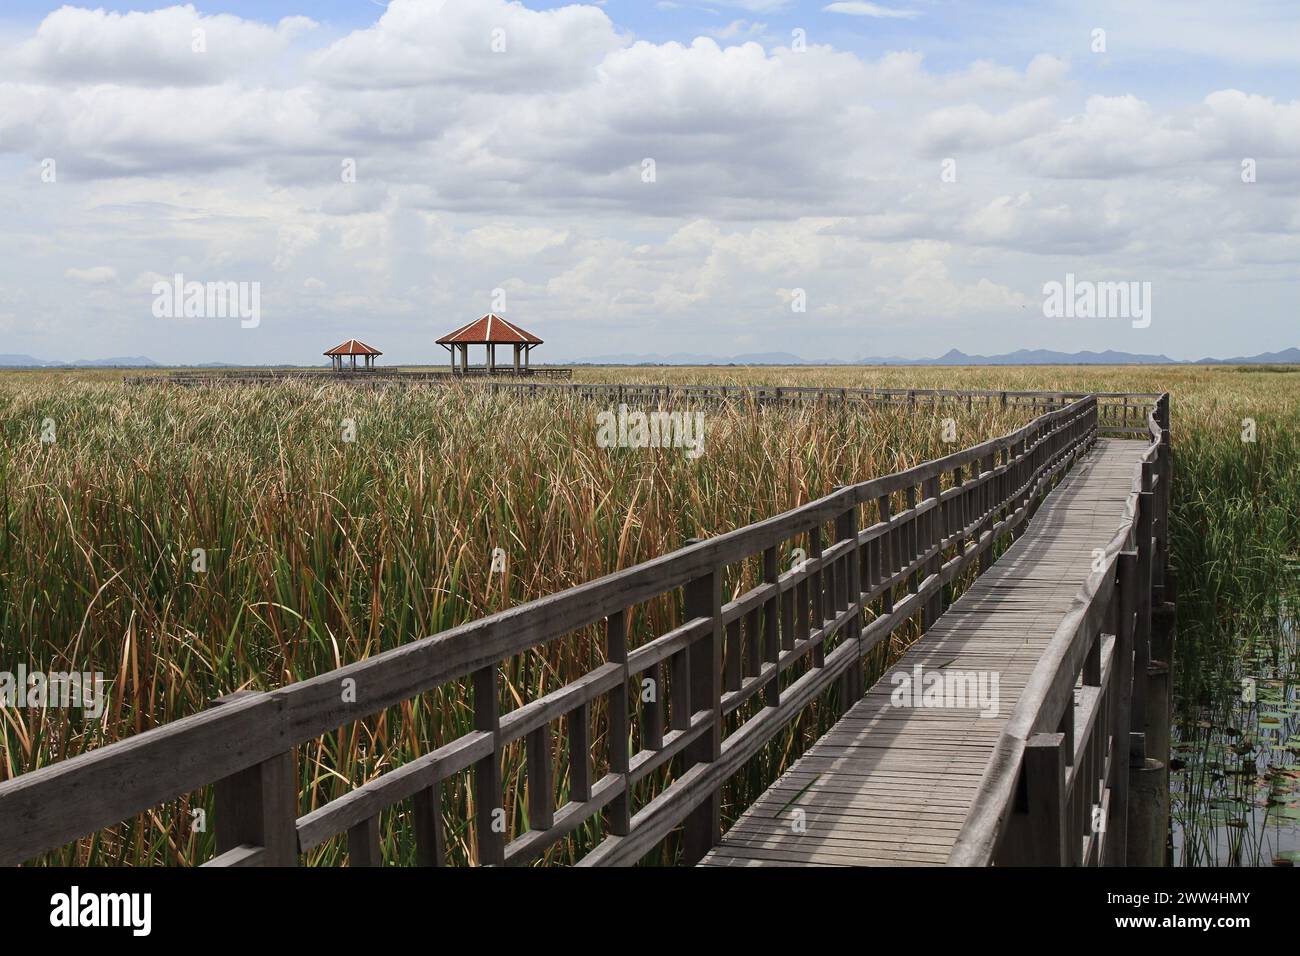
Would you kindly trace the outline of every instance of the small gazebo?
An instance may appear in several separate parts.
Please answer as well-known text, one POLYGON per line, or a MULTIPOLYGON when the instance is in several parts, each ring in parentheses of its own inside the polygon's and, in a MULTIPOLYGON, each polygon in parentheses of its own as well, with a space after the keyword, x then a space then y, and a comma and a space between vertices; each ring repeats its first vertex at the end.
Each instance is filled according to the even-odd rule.
POLYGON ((357 357, 362 355, 364 364, 362 368, 373 369, 375 359, 384 353, 355 339, 350 339, 323 354, 331 358, 332 367, 336 371, 343 371, 345 367, 344 360, 350 356, 350 370, 357 370, 357 357))
POLYGON ((533 347, 543 344, 543 340, 495 314, 487 314, 436 341, 450 352, 452 372, 456 371, 456 353, 460 349, 460 370, 463 374, 469 371, 468 350, 470 345, 486 345, 486 368, 489 374, 497 372, 496 345, 512 345, 514 352, 514 374, 527 374, 529 367, 529 353, 533 347))

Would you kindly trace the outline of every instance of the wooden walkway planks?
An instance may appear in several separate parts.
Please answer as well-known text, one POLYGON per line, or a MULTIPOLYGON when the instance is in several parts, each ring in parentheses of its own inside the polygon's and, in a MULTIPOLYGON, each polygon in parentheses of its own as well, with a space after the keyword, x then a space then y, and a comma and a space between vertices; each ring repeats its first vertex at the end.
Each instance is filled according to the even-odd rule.
POLYGON ((1103 548, 1129 520, 1124 512, 1138 461, 1150 446, 1147 442, 1101 439, 1046 499, 1020 539, 946 611, 871 690, 745 812, 701 866, 862 865, 943 865, 948 857, 1002 729, 1039 658, 1091 570, 1094 549, 1103 548), (914 675, 918 665, 924 673, 961 671, 998 675, 996 714, 981 715, 979 706, 907 707, 893 705, 894 674, 914 675))

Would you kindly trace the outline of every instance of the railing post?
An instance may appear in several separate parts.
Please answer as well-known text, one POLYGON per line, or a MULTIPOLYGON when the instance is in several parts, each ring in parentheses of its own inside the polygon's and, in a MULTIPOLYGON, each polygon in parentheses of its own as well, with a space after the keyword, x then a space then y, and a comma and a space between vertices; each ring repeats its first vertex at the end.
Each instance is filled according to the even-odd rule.
POLYGON ((356 868, 381 867, 382 863, 379 825, 380 819, 377 814, 348 829, 348 838, 349 866, 356 868))
MULTIPOLYGON (((896 568, 894 560, 893 531, 885 531, 877 540, 877 545, 875 566, 880 581, 885 581, 892 577, 896 568)), ((892 510, 890 494, 884 494, 877 499, 880 521, 887 524, 892 518, 892 510)), ((889 614, 894 611, 893 586, 888 586, 882 595, 882 613, 889 614)))
POLYGON ((1010 518, 1011 508, 1011 493, 1013 486, 1014 471, 1011 464, 1011 447, 999 449, 999 460, 998 465, 1000 472, 997 482, 998 487, 997 498, 998 513, 1001 521, 1010 518))
MULTIPOLYGON (((1024 499, 1021 498, 1023 482, 1023 464, 1021 457, 1024 452, 1024 440, 1017 440, 1008 451, 1008 462, 1009 466, 1006 498, 1008 503, 1007 508, 1007 517, 1011 518, 1021 507, 1024 499)), ((1012 540, 1017 540, 1027 527, 1027 522, 1011 529, 1012 540)))
POLYGON ((445 843, 442 822, 441 791, 441 781, 437 781, 428 787, 416 793, 413 802, 413 811, 416 836, 417 864, 422 867, 438 867, 443 865, 445 860, 445 843))
POLYGON ((500 721, 498 695, 498 669, 495 663, 472 672, 475 730, 492 734, 493 746, 490 752, 474 764, 475 828, 478 845, 478 865, 498 865, 504 863, 504 808, 500 806, 502 795, 500 753, 500 721))
MULTIPOLYGON (((857 505, 852 505, 836 520, 835 533, 837 542, 848 540, 853 541, 854 545, 843 560, 843 574, 840 582, 839 597, 845 608, 858 602, 861 596, 861 576, 859 548, 856 543, 858 532, 857 505)), ((846 673, 841 688, 843 699, 840 712, 846 712, 855 701, 862 696, 864 679, 860 653, 861 615, 857 614, 847 622, 845 635, 842 640, 853 642, 858 648, 854 663, 846 673)))
POLYGON ((571 710, 567 716, 567 731, 569 752, 570 788, 570 799, 577 802, 590 801, 592 790, 591 729, 591 704, 586 702, 571 710))
POLYGON ((945 524, 948 529, 948 533, 957 532, 956 551, 959 556, 965 555, 966 543, 966 532, 969 522, 969 496, 964 487, 964 480, 963 467, 958 465, 953 472, 953 484, 960 492, 954 500, 955 520, 945 512, 945 524))
MULTIPOLYGON (((995 499, 997 480, 992 474, 995 468, 995 453, 990 453, 980 461, 981 497, 981 520, 975 531, 975 544, 979 546, 984 533, 992 528, 996 520, 995 499)), ((990 546, 981 553, 978 562, 979 575, 985 573, 993 564, 993 548, 990 542, 990 546)))
MULTIPOLYGON (((714 761, 720 756, 722 723, 721 702, 721 659, 722 643, 721 624, 722 584, 720 567, 688 583, 685 588, 684 621, 706 616, 711 620, 708 636, 697 639, 687 652, 690 656, 689 714, 709 711, 708 725, 703 733, 685 749, 686 766, 714 761)), ((689 865, 696 863, 719 842, 721 829, 720 790, 714 790, 685 818, 684 861, 689 865)))
POLYGON ((527 735, 525 747, 526 757, 526 775, 528 794, 529 830, 550 829, 554 824, 554 770, 552 758, 553 736, 551 724, 545 723, 527 735))
MULTIPOLYGON (((214 817, 216 852, 220 855, 244 845, 263 847, 262 866, 291 867, 298 865, 298 845, 296 821, 298 800, 297 767, 294 749, 290 750, 215 782, 214 787, 214 817)), ((241 691, 217 699, 213 703, 218 706, 259 694, 253 691, 241 691)), ((278 701, 281 719, 283 715, 283 701, 278 701)))
POLYGON ((622 776, 622 792, 611 802, 608 816, 610 832, 617 836, 626 836, 630 831, 630 785, 628 777, 630 768, 629 713, 628 685, 630 677, 627 666, 626 612, 621 610, 607 617, 606 630, 606 661, 622 664, 622 679, 610 692, 608 697, 609 719, 609 762, 611 772, 622 776))
MULTIPOLYGON (((810 560, 816 561, 819 566, 804 579, 808 582, 807 594, 811 607, 809 621, 809 629, 804 636, 809 637, 812 630, 823 630, 827 615, 826 570, 821 564, 824 550, 822 539, 822 528, 819 524, 808 531, 809 546, 808 552, 810 560)), ((824 636, 812 649, 811 662, 814 667, 824 667, 826 644, 824 636)))
MULTIPOLYGON (((780 656, 781 602, 779 594, 765 602, 763 617, 764 643, 763 662, 773 665, 773 671, 764 692, 764 702, 767 707, 777 707, 780 702, 780 689, 779 674, 776 670, 780 656)), ((775 545, 766 549, 763 554, 763 578, 765 583, 772 585, 777 583, 780 571, 778 550, 775 545)))
MULTIPOLYGON (((941 487, 939 476, 925 480, 923 487, 925 499, 934 501, 935 505, 927 512, 925 550, 931 550, 938 546, 947 532, 945 520, 947 508, 940 503, 941 487)), ((941 585, 923 606, 922 624, 923 630, 928 630, 943 612, 943 595, 941 585)), ((938 572, 942 565, 942 554, 939 553, 927 561, 925 572, 927 577, 932 576, 938 572)))
POLYGON ((1064 735, 1060 733, 1042 733, 1031 736, 1025 745, 1021 774, 1024 804, 1024 814, 1004 845, 1000 861, 1012 865, 1043 866, 1065 866, 1069 861, 1066 823, 1064 810, 1065 778, 1064 735))
MULTIPOLYGON (((914 565, 920 551, 919 534, 921 519, 914 513, 918 503, 918 495, 916 486, 909 484, 905 490, 906 508, 911 514, 900 530, 904 539, 903 553, 900 568, 914 565)), ((908 593, 915 594, 919 591, 921 571, 918 565, 907 578, 908 593)))

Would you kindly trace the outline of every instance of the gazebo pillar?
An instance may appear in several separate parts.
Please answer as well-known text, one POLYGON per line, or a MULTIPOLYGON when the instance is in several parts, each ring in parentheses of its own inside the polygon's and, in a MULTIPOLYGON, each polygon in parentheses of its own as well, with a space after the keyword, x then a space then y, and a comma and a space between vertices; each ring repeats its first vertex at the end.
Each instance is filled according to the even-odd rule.
POLYGON ((521 347, 519 344, 515 344, 513 348, 514 372, 517 377, 520 373, 520 357, 521 347))

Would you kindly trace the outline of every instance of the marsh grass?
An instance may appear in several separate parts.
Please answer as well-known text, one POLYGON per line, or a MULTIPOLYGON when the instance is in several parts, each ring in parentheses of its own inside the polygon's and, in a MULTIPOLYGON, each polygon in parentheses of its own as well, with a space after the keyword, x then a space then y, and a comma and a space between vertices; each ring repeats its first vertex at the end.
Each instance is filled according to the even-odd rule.
MULTIPOLYGON (((605 449, 595 446, 595 406, 572 398, 494 396, 472 387, 363 390, 315 383, 191 390, 29 376, 0 393, 4 530, 0 538, 0 634, 5 668, 102 670, 111 687, 104 719, 88 724, 77 710, 5 710, 2 773, 7 778, 204 709, 233 690, 278 687, 671 551, 692 537, 707 537, 802 504, 843 483, 898 470, 948 451, 937 414, 879 410, 707 408, 707 450, 697 461, 674 449, 605 449), (490 572, 494 548, 505 551, 505 573, 490 572), (206 571, 194 571, 194 548, 206 551, 206 571), (52 422, 54 442, 40 440, 52 422)), ((451 684, 300 748, 303 812, 472 728, 472 699, 467 688, 451 684)), ((189 831, 189 810, 211 805, 204 792, 51 857, 69 863, 200 862, 211 853, 210 835, 189 831)), ((512 709, 589 671, 603 660, 597 633, 579 633, 510 660, 503 671, 502 709, 512 709)), ((754 764, 728 796, 728 813, 745 800, 743 784, 782 766, 820 726, 815 715, 754 764)), ((675 602, 664 599, 633 609, 633 647, 679 624, 675 602)), ((527 827, 522 749, 505 757, 505 807, 513 834, 527 827)), ((961 422, 960 440, 970 443, 1024 424, 1024 412, 985 410, 961 422)), ((391 860, 410 856, 409 820, 397 811, 382 821, 391 860)), ((443 793, 449 824, 462 820, 475 809, 464 780, 443 793)), ((757 567, 736 567, 725 584, 731 594, 756 584, 757 567)), ((451 833, 453 859, 474 858, 472 833, 451 833)), ((336 862, 344 851, 336 840, 311 854, 314 862, 336 862)), ((555 757, 563 797, 567 757, 559 746, 555 757)), ((592 832, 555 852, 571 859, 592 832)), ((666 774, 645 783, 642 801, 661 787, 666 774)))
MULTIPOLYGON (((555 397, 522 400, 461 388, 363 390, 317 383, 219 389, 124 388, 114 373, 10 373, 0 380, 0 650, 0 668, 102 670, 111 682, 109 711, 91 725, 77 711, 4 709, 0 778, 8 778, 208 707, 212 698, 244 688, 271 689, 667 552, 691 537, 713 535, 804 503, 841 484, 895 471, 952 449, 940 442, 940 412, 928 410, 709 409, 705 455, 693 461, 677 450, 598 449, 593 405, 555 397), (208 550, 207 572, 191 570, 195 547, 208 550), (507 553, 505 574, 490 571, 497 546, 507 553), (56 442, 41 443, 43 420, 54 421, 56 442), (343 441, 344 418, 356 422, 356 442, 343 441)), ((1180 578, 1176 689, 1179 742, 1205 739, 1174 775, 1181 829, 1215 828, 1212 802, 1223 797, 1198 754, 1232 741, 1224 696, 1261 645, 1252 641, 1295 576, 1285 557, 1300 553, 1300 374, 1294 369, 1100 368, 579 369, 584 381, 1131 391, 1172 391, 1175 466, 1171 553, 1180 578), (1242 417, 1257 419, 1257 443, 1241 442, 1242 417)), ((303 813, 472 728, 472 694, 453 683, 299 749, 303 813)), ((211 835, 192 831, 190 810, 212 806, 204 790, 52 854, 47 861, 114 864, 203 862, 212 852, 211 835)), ((580 632, 509 661, 503 671, 503 710, 560 686, 604 660, 598 633, 580 632)), ((823 699, 739 773, 724 793, 724 813, 730 820, 826 726, 831 710, 823 699)), ((472 795, 462 774, 443 788, 452 861, 473 860, 472 795)), ((522 749, 505 755, 505 806, 512 834, 528 827, 522 749)), ((665 599, 633 609, 633 647, 674 626, 681 608, 665 599)), ((978 410, 957 416, 964 446, 1024 424, 1015 414, 978 410)), ((386 861, 413 862, 411 819, 399 809, 382 817, 386 861)), ((554 850, 547 859, 569 863, 601 836, 597 822, 554 850)), ((312 851, 308 862, 334 864, 347 858, 341 838, 312 851)), ((753 584, 757 568, 736 568, 725 583, 729 595, 753 584)), ((559 796, 568 792, 563 726, 555 754, 559 796)), ((596 712, 594 745, 599 777, 608 715, 596 712)), ((678 767, 643 783, 637 802, 648 800, 678 767)), ((909 639, 905 633, 872 664, 878 668, 909 639)), ((1270 766, 1296 758, 1294 737, 1270 766)), ((1294 642, 1278 646, 1281 665, 1294 657, 1294 642)), ((671 841, 658 861, 675 859, 671 841)))

